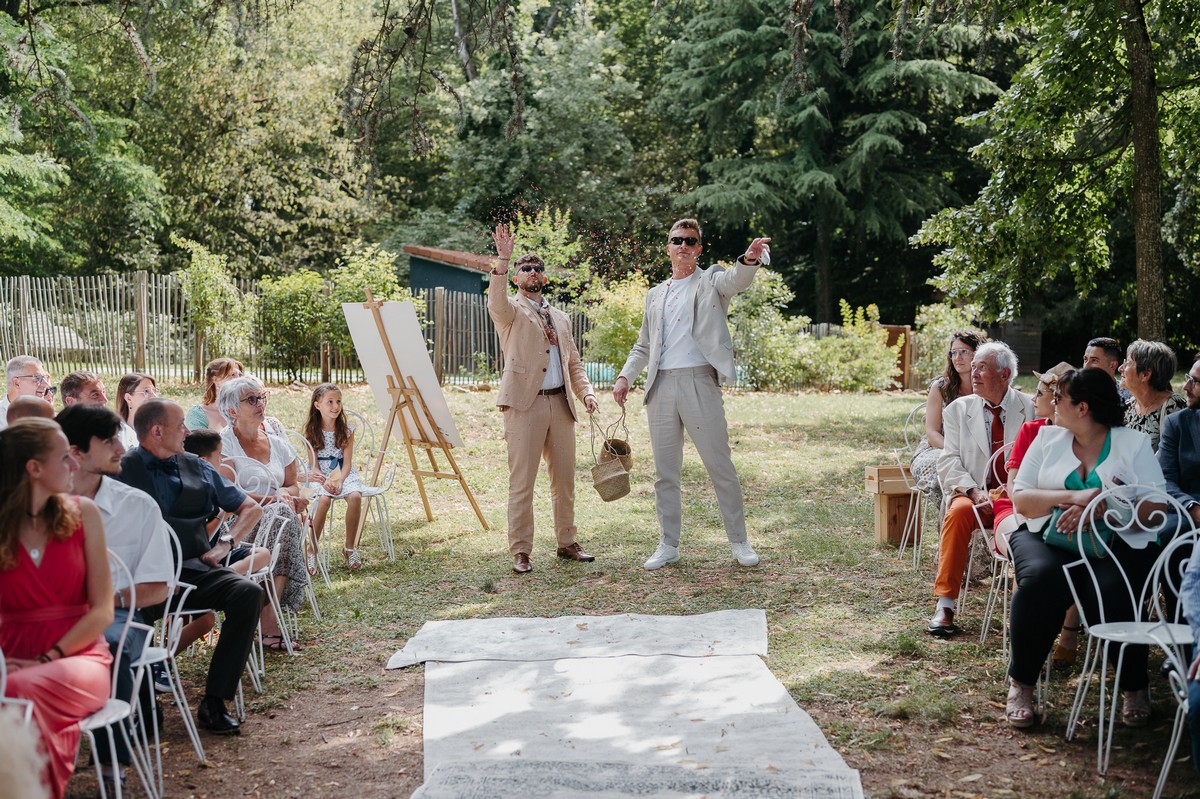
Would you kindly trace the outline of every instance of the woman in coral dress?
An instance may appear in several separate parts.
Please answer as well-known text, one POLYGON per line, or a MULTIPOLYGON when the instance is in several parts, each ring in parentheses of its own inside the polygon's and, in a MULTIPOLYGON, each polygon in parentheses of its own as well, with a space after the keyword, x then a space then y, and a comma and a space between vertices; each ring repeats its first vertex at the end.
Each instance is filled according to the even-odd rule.
POLYGON ((73 770, 80 734, 78 722, 103 706, 111 689, 111 656, 102 632, 112 622, 114 602, 102 521, 91 500, 69 496, 78 465, 69 453, 67 440, 55 422, 41 418, 20 420, 0 433, 0 644, 9 674, 5 695, 32 701, 33 715, 48 762, 43 776, 53 798, 62 797, 73 770))

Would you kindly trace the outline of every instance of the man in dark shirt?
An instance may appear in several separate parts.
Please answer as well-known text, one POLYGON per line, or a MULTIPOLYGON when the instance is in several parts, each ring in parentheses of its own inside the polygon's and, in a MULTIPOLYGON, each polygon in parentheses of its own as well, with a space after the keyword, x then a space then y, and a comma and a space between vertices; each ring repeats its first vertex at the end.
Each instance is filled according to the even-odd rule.
MULTIPOLYGON (((266 594, 258 584, 221 565, 233 544, 250 534, 261 516, 261 507, 222 477, 206 461, 184 452, 183 443, 186 433, 183 409, 175 402, 151 398, 139 408, 134 424, 139 446, 127 452, 121 461, 120 481, 149 493, 157 502, 166 521, 173 528, 181 546, 182 561, 181 580, 196 586, 186 604, 191 607, 225 611, 225 620, 210 663, 205 695, 199 706, 197 717, 200 725, 217 734, 240 734, 239 722, 226 711, 225 702, 234 698, 249 654, 266 594), (221 510, 237 514, 237 521, 215 546, 209 543, 206 525, 221 510)), ((163 612, 163 606, 143 611, 155 619, 163 612)))

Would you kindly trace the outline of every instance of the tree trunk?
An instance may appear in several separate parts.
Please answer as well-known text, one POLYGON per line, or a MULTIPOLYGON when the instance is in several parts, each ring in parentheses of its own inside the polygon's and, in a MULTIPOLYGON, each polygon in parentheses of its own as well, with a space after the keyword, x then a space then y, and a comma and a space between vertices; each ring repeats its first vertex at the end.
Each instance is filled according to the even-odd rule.
POLYGON ((836 321, 833 316, 831 294, 831 237, 830 230, 831 222, 825 214, 818 213, 816 224, 816 247, 815 251, 816 271, 816 316, 815 321, 828 323, 836 321))
POLYGON ((456 45, 466 78, 468 82, 475 80, 477 74, 468 47, 460 9, 459 0, 451 0, 451 4, 456 45))
POLYGON ((1139 0, 1116 0, 1127 51, 1131 83, 1130 108, 1132 122, 1134 163, 1132 197, 1135 238, 1138 326, 1138 336, 1144 339, 1162 341, 1165 335, 1165 309, 1161 243, 1162 208, 1161 203, 1162 173, 1160 155, 1158 97, 1151 41, 1139 0))

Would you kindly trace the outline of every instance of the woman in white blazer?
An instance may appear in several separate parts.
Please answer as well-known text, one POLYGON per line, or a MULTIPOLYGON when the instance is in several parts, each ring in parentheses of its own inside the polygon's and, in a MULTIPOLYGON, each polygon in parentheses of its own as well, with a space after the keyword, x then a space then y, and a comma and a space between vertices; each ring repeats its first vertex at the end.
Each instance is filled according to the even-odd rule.
MULTIPOLYGON (((1042 537, 1049 526, 1064 531, 1078 531, 1086 505, 1115 481, 1163 489, 1165 481, 1146 434, 1123 427, 1124 413, 1114 381, 1103 369, 1071 370, 1060 376, 1054 391, 1056 425, 1043 427, 1028 450, 1014 483, 1013 506, 1028 520, 1013 533, 1009 543, 1018 586, 1011 607, 1012 654, 1006 718, 1012 727, 1025 728, 1034 724, 1033 687, 1051 649, 1064 613, 1073 601, 1062 566, 1079 558, 1078 552, 1047 545, 1042 537)), ((1117 535, 1111 541, 1112 557, 1093 561, 1109 621, 1131 620, 1136 610, 1120 599, 1128 594, 1113 559, 1118 559, 1135 587, 1145 581, 1161 549, 1152 535, 1117 535)), ((1127 648, 1121 676, 1123 702, 1122 721, 1128 726, 1143 726, 1149 718, 1147 648, 1127 648)), ((1083 588, 1080 598, 1086 618, 1096 618, 1097 600, 1083 588)))

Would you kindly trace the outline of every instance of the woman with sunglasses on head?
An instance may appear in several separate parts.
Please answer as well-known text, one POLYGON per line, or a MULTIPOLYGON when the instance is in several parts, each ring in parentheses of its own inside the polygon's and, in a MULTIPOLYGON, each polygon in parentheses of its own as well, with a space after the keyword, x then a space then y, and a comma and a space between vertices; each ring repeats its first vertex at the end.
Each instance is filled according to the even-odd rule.
POLYGON ((121 429, 118 434, 122 444, 127 451, 138 445, 138 439, 133 427, 133 420, 139 407, 147 400, 158 396, 157 383, 152 376, 136 373, 128 373, 123 376, 118 383, 116 394, 116 410, 122 421, 121 429))
POLYGON ((976 349, 988 340, 985 335, 977 331, 964 330, 955 332, 952 336, 943 373, 931 382, 928 393, 925 417, 925 432, 912 457, 910 467, 915 482, 925 495, 928 502, 940 513, 942 502, 942 494, 936 468, 937 459, 944 447, 943 424, 943 408, 958 397, 972 395, 971 366, 976 349))
POLYGON ((96 506, 88 499, 70 496, 77 464, 57 423, 47 419, 25 418, 0 433, 0 619, 0 644, 8 672, 4 695, 33 702, 33 716, 47 761, 43 778, 53 797, 62 797, 73 770, 80 734, 79 721, 104 706, 110 690, 112 657, 102 634, 113 618, 114 601, 103 526, 96 506))
MULTIPOLYGON (((298 469, 304 467, 287 441, 262 429, 269 394, 260 381, 252 377, 240 377, 225 381, 217 395, 217 404, 228 425, 221 434, 223 455, 233 459, 234 472, 250 467, 253 471, 243 477, 253 499, 264 504, 265 511, 259 525, 269 525, 272 533, 267 539, 254 541, 255 545, 271 549, 277 540, 281 541, 280 551, 273 574, 276 592, 282 606, 296 612, 304 600, 309 578, 304 559, 301 522, 298 513, 306 509, 308 503, 300 496, 297 481, 298 469)), ((263 635, 266 648, 285 652, 286 646, 279 625, 268 606, 263 613, 263 635)))
MULTIPOLYGON (((1011 607, 1012 650, 1009 670, 1010 686, 1005 714, 1010 726, 1026 729, 1036 722, 1033 687, 1058 634, 1061 621, 1074 600, 1062 566, 1080 559, 1078 535, 1091 535, 1092 521, 1083 519, 1083 510, 1106 487, 1118 482, 1164 490, 1165 480, 1145 434, 1125 427, 1123 410, 1114 380, 1102 369, 1090 368, 1062 373, 1054 389, 1055 425, 1044 427, 1032 441, 1014 481, 1013 500, 1016 511, 1027 520, 1011 534, 1009 543, 1017 584, 1011 607), (1056 533, 1073 536, 1069 546, 1059 547, 1056 533)), ((1162 548, 1156 542, 1146 543, 1118 529, 1109 544, 1112 556, 1090 560, 1105 603, 1105 619, 1110 622, 1135 619, 1121 568, 1133 586, 1142 585, 1162 548)), ((1121 669, 1122 721, 1126 726, 1143 726, 1150 716, 1146 646, 1127 647, 1121 669)), ((1076 585, 1084 617, 1097 618, 1098 600, 1090 585, 1076 585)), ((1150 503, 1142 503, 1141 511, 1151 511, 1150 503)))

